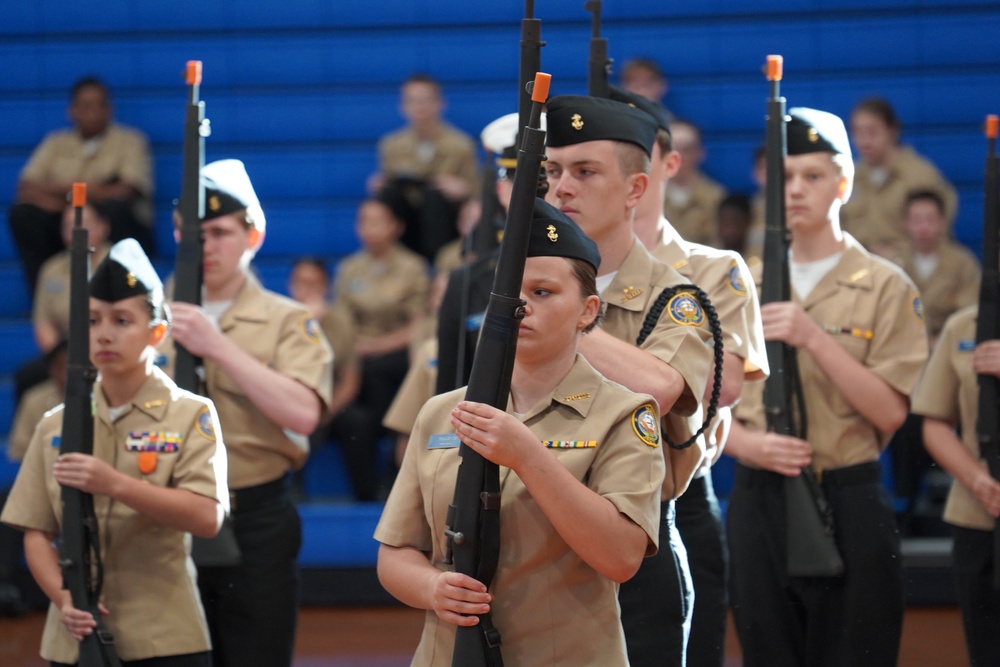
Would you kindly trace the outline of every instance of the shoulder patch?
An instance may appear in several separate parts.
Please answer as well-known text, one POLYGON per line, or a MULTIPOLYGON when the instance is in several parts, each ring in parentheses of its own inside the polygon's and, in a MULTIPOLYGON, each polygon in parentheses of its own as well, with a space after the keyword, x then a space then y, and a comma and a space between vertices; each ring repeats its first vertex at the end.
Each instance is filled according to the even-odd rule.
POLYGON ((669 316, 675 323, 687 326, 700 326, 705 320, 705 313, 699 301, 691 294, 684 292, 680 292, 672 297, 667 304, 667 311, 669 316))
POLYGON ((195 424, 196 430, 203 436, 209 440, 214 442, 216 439, 211 411, 207 406, 203 406, 197 417, 195 424))
POLYGON ((301 329, 306 339, 310 342, 318 345, 321 340, 321 330, 319 325, 315 318, 309 314, 303 317, 301 324, 301 329))
POLYGON ((659 424, 655 409, 652 404, 646 403, 635 410, 632 415, 631 420, 634 431, 641 441, 651 447, 658 447, 660 443, 659 424))
POLYGON ((749 295, 747 287, 740 270, 738 263, 734 259, 730 266, 727 275, 727 287, 739 296, 746 297, 749 295))
POLYGON ((924 307, 923 302, 919 294, 915 294, 912 298, 912 310, 915 317, 922 326, 926 326, 924 307))

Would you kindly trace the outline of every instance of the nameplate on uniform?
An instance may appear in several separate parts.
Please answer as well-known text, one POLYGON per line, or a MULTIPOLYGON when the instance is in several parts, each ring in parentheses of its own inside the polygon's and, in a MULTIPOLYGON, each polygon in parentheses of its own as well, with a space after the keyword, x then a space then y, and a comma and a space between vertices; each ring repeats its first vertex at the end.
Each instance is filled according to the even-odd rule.
POLYGON ((485 318, 485 311, 479 313, 473 314, 466 317, 466 328, 468 332, 477 331, 482 328, 482 325, 485 318))
POLYGON ((542 443, 546 448, 563 449, 595 448, 597 445, 597 440, 543 440, 542 443))
POLYGON ((153 451, 158 452, 168 453, 177 451, 182 440, 181 433, 149 431, 143 431, 141 432, 130 432, 126 441, 126 451, 135 452, 153 451))
POLYGON ((430 436, 427 447, 429 449, 440 449, 455 448, 460 446, 461 442, 458 436, 453 433, 446 433, 444 434, 436 434, 430 436))
POLYGON ((957 347, 958 351, 963 352, 969 352, 975 350, 975 339, 965 339, 958 341, 957 347))

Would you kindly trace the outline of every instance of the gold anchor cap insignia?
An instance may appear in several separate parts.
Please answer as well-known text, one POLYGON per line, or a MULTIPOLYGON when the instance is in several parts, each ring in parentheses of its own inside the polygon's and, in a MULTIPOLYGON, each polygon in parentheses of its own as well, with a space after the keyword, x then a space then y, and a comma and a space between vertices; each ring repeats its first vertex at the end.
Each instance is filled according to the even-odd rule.
POLYGON ((136 286, 137 280, 133 273, 129 272, 126 277, 127 286, 131 288, 136 286))
POLYGON ((814 143, 818 142, 819 138, 818 131, 814 128, 809 128, 807 132, 807 137, 810 142, 814 143))
POLYGON ((213 196, 209 198, 209 208, 213 211, 218 211, 221 207, 221 202, 217 196, 213 196))
POLYGON ((580 130, 583 128, 584 124, 582 117, 578 114, 573 114, 571 117, 571 126, 576 130, 580 130))
POLYGON ((555 227, 556 226, 549 224, 546 229, 547 231, 547 237, 550 241, 554 243, 558 240, 558 234, 555 227))

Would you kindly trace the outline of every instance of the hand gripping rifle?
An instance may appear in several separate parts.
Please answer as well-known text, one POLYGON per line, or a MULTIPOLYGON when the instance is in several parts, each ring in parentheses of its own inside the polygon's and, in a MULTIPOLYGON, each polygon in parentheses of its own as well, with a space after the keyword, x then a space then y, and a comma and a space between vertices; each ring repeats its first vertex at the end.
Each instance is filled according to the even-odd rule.
MULTIPOLYGON (((790 271, 788 252, 789 234, 785 224, 784 159, 787 152, 785 117, 785 99, 779 95, 783 61, 781 56, 767 56, 767 77, 771 85, 771 95, 768 101, 766 143, 765 235, 761 304, 791 300, 790 271)), ((798 476, 785 478, 787 562, 789 576, 835 576, 843 573, 843 563, 834 542, 832 511, 812 468, 806 465, 798 476)), ((805 439, 807 435, 807 420, 795 349, 780 341, 766 341, 766 350, 771 373, 764 386, 764 400, 768 431, 805 439)))
MULTIPOLYGON (((984 201, 982 277, 976 326, 976 344, 1000 338, 1000 274, 998 268, 1000 249, 1000 201, 997 196, 1000 189, 1000 173, 996 151, 996 142, 998 131, 998 115, 989 115, 986 120, 987 153, 984 178, 984 201)), ((992 375, 978 375, 978 407, 976 428, 981 456, 985 458, 991 475, 996 479, 1000 480, 1000 397, 1000 380, 992 375)), ((993 588, 1000 591, 1000 532, 1000 528, 994 527, 994 569, 993 588)))
POLYGON ((592 27, 592 34, 589 45, 588 76, 588 96, 608 98, 608 82, 612 61, 608 57, 608 40, 601 37, 601 18, 602 4, 601 0, 586 0, 584 9, 592 13, 591 23, 592 27))
MULTIPOLYGON (((83 209, 86 203, 86 183, 74 183, 72 187, 72 204, 76 215, 71 244, 70 283, 70 311, 67 376, 62 432, 60 438, 60 455, 71 453, 93 454, 94 434, 93 384, 97 374, 89 359, 89 259, 88 232, 82 225, 83 209)), ((103 622, 98 606, 103 580, 97 517, 94 510, 92 495, 64 485, 61 489, 63 508, 59 550, 59 561, 63 576, 63 587, 70 592, 74 608, 93 614, 97 624, 94 632, 79 642, 79 667, 121 667, 115 650, 113 635, 103 622)))
MULTIPOLYGON (((538 72, 535 77, 531 93, 533 103, 528 125, 524 128, 507 219, 492 290, 464 399, 491 405, 504 411, 507 406, 519 323, 524 314, 520 293, 533 213, 539 167, 544 158, 544 132, 540 129, 540 113, 548 94, 551 75, 538 72)), ((455 571, 472 576, 489 587, 498 565, 500 537, 499 530, 501 498, 498 467, 463 444, 458 451, 462 458, 457 474, 453 503, 449 507, 447 522, 448 551, 444 562, 454 564, 455 571)), ((479 616, 479 625, 457 628, 452 664, 456 667, 503 667, 499 634, 489 613, 479 616)))

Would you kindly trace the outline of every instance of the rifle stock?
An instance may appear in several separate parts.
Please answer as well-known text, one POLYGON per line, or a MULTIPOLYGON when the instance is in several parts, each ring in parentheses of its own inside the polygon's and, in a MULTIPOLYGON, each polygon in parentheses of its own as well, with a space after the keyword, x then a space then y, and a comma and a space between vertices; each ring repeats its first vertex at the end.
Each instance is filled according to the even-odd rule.
MULTIPOLYGON (((976 344, 1000 338, 1000 274, 997 267, 1000 262, 1000 202, 997 197, 1000 190, 1000 173, 996 151, 998 116, 992 115, 986 119, 987 153, 984 175, 984 200, 982 276, 976 325, 976 344)), ((978 375, 978 406, 976 428, 981 456, 986 459, 991 476, 1000 481, 1000 414, 997 407, 1000 400, 1000 380, 992 375, 978 375)), ((994 527, 994 571, 993 590, 1000 590, 1000 534, 1000 529, 994 527)))
MULTIPOLYGON (((789 234, 785 224, 784 161, 787 151, 784 98, 779 95, 783 61, 781 56, 767 56, 767 75, 771 88, 767 109, 765 209, 765 236, 761 304, 791 300, 790 269, 788 256, 789 234)), ((785 478, 787 564, 789 576, 834 576, 843 573, 843 563, 833 539, 833 516, 812 468, 805 467, 798 476, 785 478)), ((764 386, 764 400, 768 431, 805 439, 807 430, 795 349, 780 341, 766 341, 766 350, 771 373, 764 386)))
POLYGON ((612 62, 608 57, 608 40, 601 37, 601 22, 602 0, 586 0, 585 9, 592 13, 592 34, 589 44, 588 75, 588 96, 607 98, 609 93, 609 75, 612 62))
MULTIPOLYGON (((60 455, 70 453, 92 454, 94 434, 93 388, 96 372, 89 360, 89 259, 88 232, 82 225, 82 214, 86 201, 86 184, 74 183, 72 187, 72 204, 75 210, 75 221, 71 243, 70 284, 70 314, 67 359, 67 376, 60 447, 60 455)), ((96 630, 79 642, 79 667, 102 667, 119 665, 111 632, 104 625, 98 606, 103 574, 99 550, 98 525, 92 495, 64 485, 61 489, 63 508, 59 550, 59 562, 63 576, 63 587, 70 592, 74 607, 92 614, 97 622, 96 630)))
MULTIPOLYGON (((533 214, 538 172, 544 157, 545 132, 539 129, 541 108, 547 97, 550 78, 548 74, 537 73, 532 90, 532 108, 528 124, 523 131, 512 194, 492 290, 464 399, 491 405, 505 411, 507 405, 519 322, 524 315, 520 292, 533 214)), ((461 460, 456 478, 454 500, 449 509, 447 536, 450 550, 446 562, 453 561, 455 571, 474 577, 489 587, 498 563, 500 494, 499 468, 463 444, 459 449, 461 460)), ((452 664, 456 667, 501 667, 500 638, 489 614, 483 614, 477 627, 457 627, 452 664)))
MULTIPOLYGON (((205 205, 204 190, 201 185, 201 170, 204 165, 204 139, 208 132, 208 124, 204 117, 204 103, 198 99, 203 65, 200 61, 188 61, 186 72, 186 78, 189 89, 189 99, 186 110, 183 150, 183 164, 182 187, 179 208, 181 218, 180 237, 175 260, 174 301, 199 305, 201 301, 202 275, 202 251, 201 220, 204 216, 205 205)), ((180 388, 200 394, 198 370, 202 362, 175 341, 175 356, 174 379, 180 388)))

